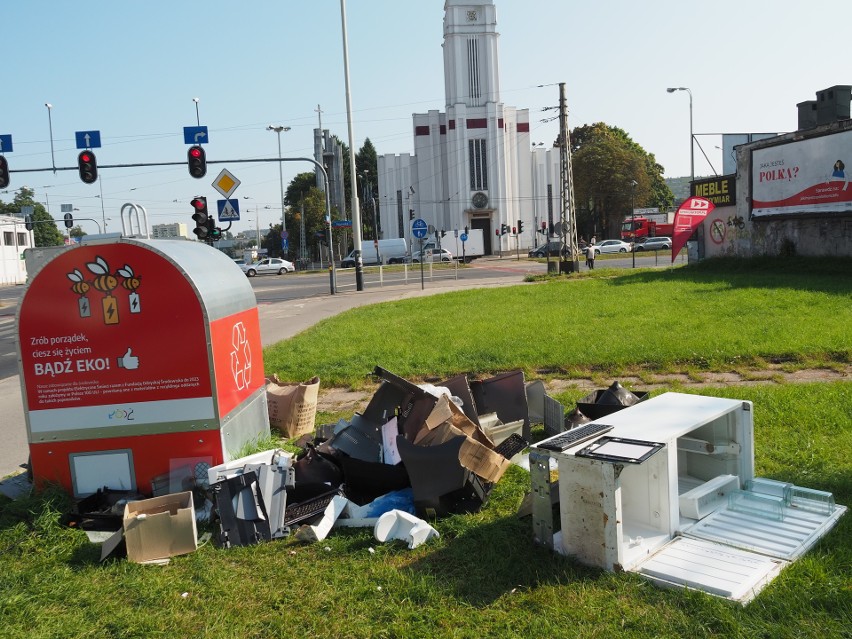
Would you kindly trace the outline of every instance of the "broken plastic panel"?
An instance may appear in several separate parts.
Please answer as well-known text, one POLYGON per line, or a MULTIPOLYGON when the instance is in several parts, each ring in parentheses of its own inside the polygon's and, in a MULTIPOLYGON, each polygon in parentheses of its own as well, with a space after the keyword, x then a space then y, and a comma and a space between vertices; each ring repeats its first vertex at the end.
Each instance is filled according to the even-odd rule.
POLYGON ((211 486, 220 518, 220 529, 219 542, 222 547, 253 545, 261 541, 271 539, 271 532, 263 497, 257 486, 257 476, 253 471, 222 480, 211 486))
POLYGON ((471 389, 478 412, 483 413, 495 412, 503 423, 515 422, 523 419, 523 430, 522 435, 525 439, 530 440, 530 425, 523 371, 513 371, 495 376, 491 378, 471 382, 471 389))

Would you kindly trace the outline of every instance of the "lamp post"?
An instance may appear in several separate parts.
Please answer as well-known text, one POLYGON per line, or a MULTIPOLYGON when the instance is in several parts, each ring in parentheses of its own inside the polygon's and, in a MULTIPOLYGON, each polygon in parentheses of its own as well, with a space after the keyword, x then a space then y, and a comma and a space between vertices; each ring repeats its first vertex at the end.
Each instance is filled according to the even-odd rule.
POLYGON ((52 104, 48 103, 45 103, 48 113, 51 154, 52 165, 54 174, 56 174, 56 168, 54 156, 54 145, 52 127, 52 118, 51 116, 52 104))
POLYGON ((634 179, 631 182, 632 187, 631 208, 631 215, 632 237, 633 240, 631 249, 632 255, 632 268, 635 268, 636 240, 635 213, 635 188, 638 184, 634 179))
POLYGON ((693 102, 691 90, 686 87, 671 87, 666 89, 668 93, 673 93, 676 91, 686 91, 689 95, 689 108, 690 130, 690 154, 691 176, 691 181, 695 181, 694 160, 694 145, 693 122, 693 102))
POLYGON ((197 97, 193 97, 192 100, 195 104, 196 115, 197 121, 197 125, 200 126, 199 107, 198 105, 201 99, 197 97))
POLYGON ((349 144, 350 164, 351 202, 353 238, 353 248, 356 256, 355 261, 356 291, 362 291, 364 287, 363 279, 362 240, 361 219, 358 200, 356 182, 355 141, 352 120, 352 108, 348 54, 348 42, 346 18, 345 0, 340 0, 343 48, 345 95, 349 144))
POLYGON ((287 239, 285 212, 284 193, 283 178, 281 144, 281 132, 286 132, 290 130, 290 127, 278 125, 268 125, 267 130, 276 132, 278 140, 279 175, 281 206, 281 214, 282 230, 281 235, 282 239, 287 239))

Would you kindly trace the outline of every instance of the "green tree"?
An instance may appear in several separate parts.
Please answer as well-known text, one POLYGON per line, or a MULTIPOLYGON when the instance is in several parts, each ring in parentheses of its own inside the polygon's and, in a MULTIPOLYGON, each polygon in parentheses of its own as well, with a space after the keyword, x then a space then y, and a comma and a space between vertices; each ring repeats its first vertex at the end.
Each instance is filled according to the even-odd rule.
POLYGON ((361 148, 356 154, 356 169, 361 181, 359 196, 361 213, 362 238, 378 239, 377 233, 381 232, 379 225, 379 214, 378 203, 375 199, 378 191, 377 151, 368 137, 361 148))
POLYGON ((601 123, 578 127, 570 133, 575 198, 577 205, 579 234, 588 236, 597 232, 599 237, 616 238, 620 236, 621 221, 630 214, 633 205, 640 207, 655 206, 664 210, 672 205, 674 198, 663 177, 663 167, 656 162, 654 155, 647 152, 622 129, 601 123))
POLYGON ((23 206, 33 206, 32 220, 34 225, 33 230, 35 246, 40 247, 63 245, 64 236, 57 226, 56 222, 41 203, 36 202, 33 198, 35 191, 22 186, 16 193, 14 200, 10 203, 0 203, 0 213, 18 216, 23 206))
POLYGON ((84 231, 80 225, 74 225, 69 231, 69 236, 73 238, 81 238, 88 234, 84 231))

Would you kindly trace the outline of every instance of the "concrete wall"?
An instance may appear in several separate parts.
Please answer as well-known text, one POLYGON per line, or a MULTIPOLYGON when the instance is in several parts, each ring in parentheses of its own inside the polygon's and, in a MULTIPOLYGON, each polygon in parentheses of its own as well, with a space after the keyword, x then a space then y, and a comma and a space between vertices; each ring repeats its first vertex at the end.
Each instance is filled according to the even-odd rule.
MULTIPOLYGON (((750 219, 750 181, 752 177, 752 151, 772 146, 780 142, 795 142, 813 137, 834 135, 852 130, 852 120, 846 120, 743 145, 737 148, 736 206, 716 207, 698 230, 704 257, 749 257, 786 255, 792 252, 804 256, 829 256, 852 257, 852 211, 836 213, 808 213, 750 219)), ((850 161, 852 166, 852 149, 850 149, 850 161)))

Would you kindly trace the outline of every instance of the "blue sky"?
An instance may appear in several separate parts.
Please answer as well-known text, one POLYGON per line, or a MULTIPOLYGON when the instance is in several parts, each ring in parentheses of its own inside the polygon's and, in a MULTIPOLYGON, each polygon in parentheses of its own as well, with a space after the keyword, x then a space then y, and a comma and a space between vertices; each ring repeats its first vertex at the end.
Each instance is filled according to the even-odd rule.
MULTIPOLYGON (((265 128, 270 123, 292 127, 280 136, 284 157, 311 156, 317 104, 322 106, 322 125, 348 142, 339 0, 224 2, 220 0, 120 1, 2 0, 0 135, 13 135, 14 151, 6 155, 12 169, 51 168, 48 102, 57 167, 76 166, 75 131, 100 130, 103 145, 96 152, 100 165, 185 161, 182 127, 196 125, 194 97, 198 97, 200 121, 209 128, 208 160, 277 157, 276 135, 265 128)), ((817 0, 805 4, 791 0, 645 1, 496 0, 500 42, 501 98, 506 105, 530 109, 531 141, 552 144, 558 124, 538 122, 552 114, 540 109, 557 104, 558 86, 539 86, 566 82, 570 127, 600 121, 623 128, 664 166, 668 177, 689 175, 689 96, 684 92, 667 94, 666 86, 689 86, 693 95, 693 128, 716 171, 721 173, 721 139, 708 133, 785 132, 797 128, 797 103, 814 99, 816 90, 852 82, 847 35, 834 42, 835 24, 849 30, 852 2, 817 0)), ((346 0, 355 148, 369 136, 380 154, 412 151, 411 113, 444 108, 442 44, 443 0, 346 0)), ((210 184, 223 165, 215 164, 201 181, 190 178, 185 166, 103 169, 100 185, 83 185, 74 171, 13 173, 11 189, 30 186, 58 220, 62 202, 74 205, 76 217, 109 218, 110 231, 119 229, 119 208, 128 201, 145 205, 151 224, 190 220, 189 200, 196 195, 220 198, 210 184)), ((279 219, 280 195, 276 164, 225 164, 243 183, 233 196, 240 199, 243 219, 234 230, 279 219)), ((309 163, 284 163, 285 184, 298 172, 312 170, 309 163)), ((713 169, 695 147, 696 175, 712 175, 713 169)), ((82 221, 83 229, 96 233, 94 224, 82 221)), ((15 194, 0 193, 7 202, 15 194)))

